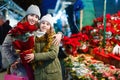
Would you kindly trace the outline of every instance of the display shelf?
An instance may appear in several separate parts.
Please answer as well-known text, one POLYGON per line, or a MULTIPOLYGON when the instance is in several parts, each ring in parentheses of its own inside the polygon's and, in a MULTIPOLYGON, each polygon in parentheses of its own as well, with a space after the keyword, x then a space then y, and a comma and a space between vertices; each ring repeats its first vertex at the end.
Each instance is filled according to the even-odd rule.
POLYGON ((65 61, 66 70, 65 68, 66 75, 64 76, 66 76, 66 80, 112 80, 114 78, 116 80, 120 80, 120 69, 115 67, 115 66, 108 64, 106 64, 102 61, 96 59, 92 56, 89 54, 80 54, 76 57, 71 56, 71 55, 66 58, 65 58, 64 62, 65 61))

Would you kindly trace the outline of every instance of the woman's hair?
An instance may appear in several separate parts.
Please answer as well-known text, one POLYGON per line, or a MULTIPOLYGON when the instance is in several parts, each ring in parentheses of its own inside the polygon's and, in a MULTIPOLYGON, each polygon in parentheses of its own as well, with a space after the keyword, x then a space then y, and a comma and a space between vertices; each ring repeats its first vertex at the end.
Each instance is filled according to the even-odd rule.
MULTIPOLYGON (((27 15, 19 22, 23 23, 27 21, 28 21, 27 18, 28 15, 27 15)), ((38 27, 38 23, 36 23, 35 26, 38 27)))
POLYGON ((27 21, 28 21, 27 18, 28 15, 27 15, 19 22, 23 23, 27 21))

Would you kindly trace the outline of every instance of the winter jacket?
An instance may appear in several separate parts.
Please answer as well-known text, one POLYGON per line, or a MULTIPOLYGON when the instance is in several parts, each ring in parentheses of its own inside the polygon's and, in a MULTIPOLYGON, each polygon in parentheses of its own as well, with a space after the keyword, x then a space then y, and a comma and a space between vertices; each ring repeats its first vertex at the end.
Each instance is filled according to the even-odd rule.
POLYGON ((34 68, 34 70, 35 80, 62 80, 62 76, 60 63, 58 59, 58 56, 59 46, 51 45, 50 49, 48 50, 50 51, 45 52, 41 52, 46 43, 45 40, 44 42, 38 43, 36 41, 35 48, 35 56, 34 63, 35 61, 34 65, 35 63, 34 68))
POLYGON ((6 68, 8 66, 7 61, 4 55, 5 54, 2 54, 1 50, 1 46, 8 32, 11 28, 10 24, 9 26, 9 21, 7 19, 6 23, 5 21, 1 27, 0 25, 0 67, 6 68))
MULTIPOLYGON (((2 54, 3 52, 6 57, 9 63, 9 65, 10 65, 16 61, 16 60, 20 61, 19 54, 17 54, 14 48, 12 43, 13 41, 13 39, 10 34, 8 34, 5 39, 2 45, 2 54)), ((17 65, 17 69, 14 69, 10 68, 10 73, 13 74, 17 74, 19 76, 26 76, 26 72, 21 62, 17 65)))

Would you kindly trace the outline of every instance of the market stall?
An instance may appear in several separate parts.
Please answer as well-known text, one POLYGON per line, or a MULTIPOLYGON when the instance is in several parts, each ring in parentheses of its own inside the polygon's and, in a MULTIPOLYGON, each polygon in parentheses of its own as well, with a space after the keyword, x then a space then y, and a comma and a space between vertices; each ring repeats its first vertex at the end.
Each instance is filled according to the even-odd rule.
POLYGON ((94 19, 94 24, 93 26, 89 26, 89 25, 82 28, 82 31, 76 34, 73 34, 69 37, 65 36, 62 41, 64 50, 65 52, 68 56, 65 60, 66 72, 66 80, 119 80, 120 78, 120 41, 119 43, 120 37, 120 11, 118 11, 118 12, 112 15, 108 14, 106 14, 106 23, 105 34, 102 33, 104 33, 104 29, 103 16, 99 17, 94 19), (105 39, 104 37, 105 35, 105 39))
POLYGON ((94 59, 91 55, 85 54, 87 55, 82 54, 77 57, 70 56, 67 58, 65 60, 66 70, 65 68, 66 72, 66 80, 119 80, 120 78, 120 69, 119 69, 112 65, 106 64, 104 64, 104 62, 94 59))

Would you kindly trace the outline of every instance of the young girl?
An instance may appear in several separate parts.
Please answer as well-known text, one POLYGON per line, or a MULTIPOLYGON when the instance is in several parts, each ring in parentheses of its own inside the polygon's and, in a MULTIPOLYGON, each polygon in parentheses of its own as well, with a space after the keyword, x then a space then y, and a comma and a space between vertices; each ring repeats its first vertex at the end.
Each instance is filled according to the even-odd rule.
POLYGON ((46 14, 48 15, 43 16, 40 21, 39 26, 40 26, 38 30, 45 33, 42 37, 36 36, 35 39, 35 52, 32 54, 27 54, 25 57, 26 60, 28 60, 28 63, 32 61, 33 62, 34 72, 35 80, 62 80, 62 76, 60 63, 58 58, 59 46, 53 45, 52 42, 54 38, 52 36, 56 33, 54 32, 53 23, 52 16, 50 14, 46 14))

